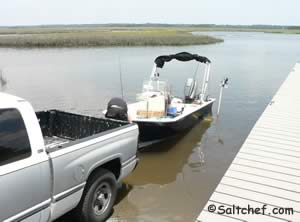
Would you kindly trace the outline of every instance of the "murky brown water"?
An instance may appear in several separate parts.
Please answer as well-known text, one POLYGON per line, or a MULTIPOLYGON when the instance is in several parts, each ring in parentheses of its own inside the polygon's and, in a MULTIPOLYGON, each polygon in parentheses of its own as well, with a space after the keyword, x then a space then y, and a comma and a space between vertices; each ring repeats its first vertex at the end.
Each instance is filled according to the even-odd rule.
MULTIPOLYGON (((149 76, 154 58, 159 55, 187 51, 208 56, 212 61, 212 76, 209 91, 210 95, 218 97, 219 83, 225 75, 230 78, 230 87, 224 93, 221 117, 217 119, 215 115, 215 103, 213 116, 194 127, 190 132, 176 139, 160 145, 148 148, 146 152, 140 153, 140 164, 133 174, 128 177, 120 189, 118 200, 110 221, 194 221, 233 159, 257 119, 279 86, 300 56, 300 35, 276 35, 260 33, 212 33, 226 39, 224 43, 215 45, 180 47, 166 47, 83 49, 54 49, 28 50, 0 49, 0 66, 7 80, 5 91, 28 99, 34 106, 36 110, 41 110, 54 108, 79 113, 100 116, 109 99, 114 96, 120 96, 119 72, 118 56, 121 60, 126 101, 135 101, 135 94, 141 90, 142 81, 149 76)), ((179 63, 175 62, 166 66, 161 76, 165 79, 170 79, 174 94, 179 95, 183 94, 183 85, 186 79, 193 75, 196 67, 196 63, 179 63)), ((65 216, 58 221, 73 221, 72 216, 65 216)))
MULTIPOLYGON (((207 140, 205 133, 210 126, 212 120, 208 118, 192 129, 189 133, 171 141, 157 146, 149 147, 149 151, 140 154, 140 165, 133 174, 126 178, 125 183, 129 185, 129 189, 132 189, 115 208, 114 218, 125 218, 131 221, 153 221, 154 217, 158 221, 192 221, 198 213, 199 209, 190 206, 199 205, 202 197, 202 192, 208 194, 213 190, 209 186, 205 186, 206 182, 201 182, 198 177, 199 173, 206 170, 202 167, 205 165, 205 143, 207 140), (196 188, 201 189, 201 192, 195 192, 196 188)), ((126 186, 124 190, 126 193, 126 186)))

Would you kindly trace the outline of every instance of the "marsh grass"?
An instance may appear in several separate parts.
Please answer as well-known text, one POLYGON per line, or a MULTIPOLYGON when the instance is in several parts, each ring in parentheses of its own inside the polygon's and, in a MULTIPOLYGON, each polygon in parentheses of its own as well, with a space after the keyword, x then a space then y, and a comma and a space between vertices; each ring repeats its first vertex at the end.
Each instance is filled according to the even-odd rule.
POLYGON ((191 45, 210 44, 220 42, 224 40, 204 35, 202 36, 190 34, 190 30, 180 29, 154 28, 93 28, 76 28, 60 27, 58 28, 4 28, 0 29, 0 47, 14 47, 18 48, 22 47, 26 48, 41 47, 103 47, 126 46, 178 46, 191 45))
POLYGON ((215 26, 211 27, 203 27, 181 26, 179 25, 175 27, 143 27, 141 24, 134 27, 119 26, 121 27, 111 26, 99 26, 80 25, 76 26, 52 26, 32 27, 0 28, 0 47, 29 48, 58 47, 97 47, 136 46, 179 46, 192 45, 211 44, 221 42, 224 40, 205 35, 193 35, 192 32, 222 31, 237 32, 261 32, 279 34, 300 34, 300 28, 295 28, 291 29, 285 28, 280 29, 264 28, 230 27, 215 26))

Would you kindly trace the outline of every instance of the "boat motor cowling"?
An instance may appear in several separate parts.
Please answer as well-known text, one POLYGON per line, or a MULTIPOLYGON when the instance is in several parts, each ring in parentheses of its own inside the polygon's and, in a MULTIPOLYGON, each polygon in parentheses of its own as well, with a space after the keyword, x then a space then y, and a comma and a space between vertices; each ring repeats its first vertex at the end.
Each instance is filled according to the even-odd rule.
POLYGON ((195 100, 196 98, 197 82, 196 80, 192 78, 188 78, 185 85, 184 91, 185 101, 187 102, 191 102, 195 100))
POLYGON ((127 115, 128 109, 127 104, 123 99, 119 98, 115 97, 117 98, 112 98, 109 102, 107 106, 107 111, 105 115, 106 118, 114 119, 124 121, 128 121, 128 113, 127 115))

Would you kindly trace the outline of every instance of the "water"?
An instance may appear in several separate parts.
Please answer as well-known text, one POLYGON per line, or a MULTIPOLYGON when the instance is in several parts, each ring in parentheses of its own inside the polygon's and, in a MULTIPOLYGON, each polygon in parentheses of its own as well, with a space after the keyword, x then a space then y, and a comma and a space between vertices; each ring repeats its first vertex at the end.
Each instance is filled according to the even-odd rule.
MULTIPOLYGON (((176 140, 154 147, 154 151, 150 151, 140 154, 140 164, 134 173, 127 178, 120 190, 117 204, 111 217, 111 221, 194 221, 233 159, 256 121, 274 94, 296 62, 300 60, 300 35, 271 34, 259 33, 236 33, 216 32, 211 34, 225 39, 224 43, 213 45, 181 47, 96 48, 82 49, 0 49, 0 66, 7 81, 4 91, 18 95, 29 100, 37 111, 54 108, 68 111, 96 116, 101 116, 101 111, 106 108, 106 104, 111 97, 121 95, 119 77, 119 59, 120 57, 125 99, 134 102, 136 93, 140 92, 143 80, 149 77, 152 67, 154 58, 159 55, 186 51, 206 56, 212 60, 211 84, 209 88, 210 95, 217 97, 219 92, 219 83, 225 77, 229 77, 229 88, 225 90, 221 111, 221 118, 215 119, 216 103, 214 107, 214 114, 198 125, 187 134, 176 140)), ((193 76, 197 66, 196 62, 180 63, 175 61, 166 65, 161 74, 162 78, 171 80, 173 94, 182 95, 184 82, 189 77, 193 76)), ((64 217, 59 221, 73 221, 68 217, 64 217)))

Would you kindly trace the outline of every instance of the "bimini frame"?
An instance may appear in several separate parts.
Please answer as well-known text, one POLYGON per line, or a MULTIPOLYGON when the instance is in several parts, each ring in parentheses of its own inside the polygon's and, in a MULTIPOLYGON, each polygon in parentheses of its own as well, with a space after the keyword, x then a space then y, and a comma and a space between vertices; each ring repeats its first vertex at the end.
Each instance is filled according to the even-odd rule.
POLYGON ((201 102, 205 102, 205 97, 208 86, 210 74, 210 65, 211 61, 207 58, 196 54, 192 54, 185 52, 175 54, 171 55, 166 55, 160 56, 156 58, 154 64, 150 77, 150 83, 153 81, 158 81, 159 79, 159 74, 158 69, 164 68, 163 67, 165 62, 168 62, 174 59, 185 62, 188 61, 195 60, 201 63, 205 63, 205 70, 202 83, 202 87, 200 92, 198 96, 201 102))

